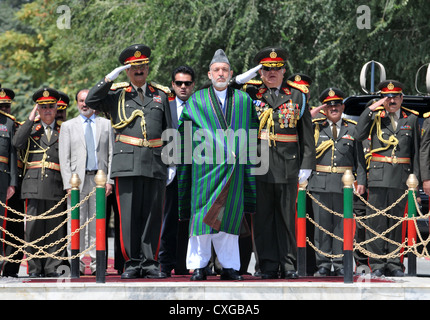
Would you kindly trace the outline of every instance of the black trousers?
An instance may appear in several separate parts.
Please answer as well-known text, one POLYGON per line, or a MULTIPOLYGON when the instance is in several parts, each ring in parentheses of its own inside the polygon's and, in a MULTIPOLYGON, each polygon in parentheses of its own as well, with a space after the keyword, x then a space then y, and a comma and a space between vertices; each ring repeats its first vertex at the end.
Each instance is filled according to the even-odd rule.
POLYGON ((163 223, 161 235, 161 242, 159 256, 159 261, 161 264, 161 270, 164 272, 171 272, 174 268, 176 272, 182 273, 186 272, 186 257, 188 241, 188 232, 189 220, 185 221, 179 221, 178 212, 178 183, 176 176, 166 188, 166 193, 164 211, 163 223))
MULTIPOLYGON (((404 194, 405 190, 392 188, 382 188, 370 187, 369 190, 368 202, 379 209, 384 209, 395 202, 404 194)), ((400 257, 390 258, 369 257, 369 265, 372 271, 379 269, 388 269, 389 271, 400 270, 404 269, 400 257)), ((379 255, 385 255, 391 253, 397 254, 398 246, 383 239, 379 238, 368 243, 367 248, 371 253, 379 255)), ((366 222, 370 228, 374 230, 379 234, 384 232, 398 222, 398 220, 387 217, 384 215, 378 215, 374 217, 367 219, 366 222)), ((404 216, 407 200, 406 196, 402 201, 386 213, 400 218, 404 216)), ((402 243, 402 224, 400 224, 385 236, 389 239, 399 243, 402 243)), ((366 240, 375 237, 375 235, 366 229, 366 240)), ((372 214, 375 212, 369 207, 367 207, 367 216, 372 214)))
POLYGON ((125 261, 125 270, 139 270, 143 275, 150 270, 159 270, 160 265, 157 260, 162 220, 162 216, 165 191, 165 181, 157 179, 139 176, 133 177, 116 177, 116 189, 120 216, 121 232, 121 248, 125 261))
POLYGON ((254 230, 255 242, 260 268, 263 273, 294 271, 296 270, 297 250, 295 230, 296 202, 298 187, 297 183, 289 184, 276 184, 263 182, 256 180, 257 202, 257 208, 253 224, 254 230))
MULTIPOLYGON (((25 239, 28 242, 32 242, 47 234, 57 227, 66 219, 66 215, 62 215, 58 217, 50 219, 38 219, 26 222, 25 239)), ((67 261, 49 257, 47 258, 33 258, 28 261, 28 273, 34 273, 47 274, 57 272, 62 273, 56 269, 61 265, 68 265, 67 261)), ((39 216, 56 205, 58 201, 34 199, 26 199, 26 207, 27 215, 34 216, 39 216)), ((58 240, 64 238, 67 234, 67 224, 63 224, 57 231, 35 243, 39 247, 54 243, 58 240)), ((64 246, 67 241, 67 239, 43 250, 54 255, 60 257, 67 257, 67 248, 60 250, 60 248, 64 246)), ((54 215, 60 212, 64 212, 67 208, 65 202, 48 215, 54 215)), ((26 250, 32 254, 36 254, 38 250, 29 246, 26 250)))

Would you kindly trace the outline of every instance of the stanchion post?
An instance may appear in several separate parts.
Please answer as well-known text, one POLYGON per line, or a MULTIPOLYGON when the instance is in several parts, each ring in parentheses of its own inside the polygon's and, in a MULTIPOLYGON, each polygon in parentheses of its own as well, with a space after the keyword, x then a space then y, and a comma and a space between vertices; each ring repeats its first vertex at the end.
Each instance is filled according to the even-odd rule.
POLYGON ((107 179, 105 173, 99 169, 95 177, 96 187, 96 283, 105 283, 106 263, 106 206, 105 187, 107 179))
MULTIPOLYGON (((414 219, 416 216, 416 207, 414 198, 415 198, 418 185, 418 180, 414 174, 410 174, 407 181, 408 191, 408 246, 411 247, 416 243, 416 229, 414 219)), ((416 256, 413 252, 408 252, 408 276, 417 276, 417 271, 416 256)))
POLYGON ((353 283, 353 225, 354 221, 353 216, 353 189, 354 177, 351 170, 346 170, 342 178, 344 185, 343 193, 344 195, 344 254, 343 262, 344 266, 344 283, 353 283))
MULTIPOLYGON (((81 181, 78 174, 74 173, 70 179, 71 191, 71 207, 73 207, 80 202, 80 192, 79 188, 81 181)), ((80 228, 80 210, 78 206, 77 208, 73 209, 71 213, 71 233, 72 233, 80 228)), ((74 256, 78 255, 80 252, 80 235, 79 231, 72 235, 71 240, 71 255, 74 256)), ((79 257, 71 260, 71 278, 79 278, 80 274, 80 261, 79 257)))
POLYGON ((308 183, 307 180, 299 184, 298 196, 297 205, 297 258, 298 276, 306 276, 306 244, 307 246, 306 239, 306 188, 308 183))

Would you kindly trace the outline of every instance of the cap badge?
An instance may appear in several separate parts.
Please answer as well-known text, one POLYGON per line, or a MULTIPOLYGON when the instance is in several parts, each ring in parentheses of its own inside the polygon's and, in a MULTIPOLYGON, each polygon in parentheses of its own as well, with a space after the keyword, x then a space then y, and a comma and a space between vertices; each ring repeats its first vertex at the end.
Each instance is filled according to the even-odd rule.
POLYGON ((302 81, 301 80, 301 79, 300 75, 296 75, 295 77, 295 81, 298 82, 302 81))
POLYGON ((277 53, 274 51, 273 50, 270 54, 270 58, 274 59, 277 58, 277 53))
POLYGON ((137 58, 141 57, 141 55, 142 55, 140 51, 136 51, 134 54, 134 57, 137 58))
POLYGON ((331 89, 329 92, 329 96, 332 97, 333 97, 335 96, 335 92, 331 89))
POLYGON ((6 94, 4 90, 2 88, 2 91, 0 93, 0 97, 2 97, 2 98, 6 96, 6 94))
POLYGON ((43 93, 43 97, 49 97, 49 91, 45 90, 43 93))
POLYGON ((394 88, 394 84, 391 82, 390 82, 387 87, 389 90, 393 90, 394 88))

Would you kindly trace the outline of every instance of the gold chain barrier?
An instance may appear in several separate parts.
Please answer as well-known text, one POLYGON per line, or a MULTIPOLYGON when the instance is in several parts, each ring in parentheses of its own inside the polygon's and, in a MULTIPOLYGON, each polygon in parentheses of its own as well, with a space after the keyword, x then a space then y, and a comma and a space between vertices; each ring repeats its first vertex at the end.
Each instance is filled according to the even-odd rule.
MULTIPOLYGON (((360 242, 355 239, 352 240, 353 244, 353 251, 357 251, 369 257, 383 259, 398 258, 404 256, 408 256, 408 271, 409 275, 416 275, 416 258, 430 258, 427 246, 430 241, 430 236, 425 240, 418 227, 418 220, 425 219, 430 220, 430 213, 422 214, 416 194, 418 183, 415 176, 411 175, 407 182, 409 189, 404 192, 394 203, 383 209, 375 207, 354 190, 353 194, 359 198, 363 203, 373 211, 371 214, 367 214, 363 216, 358 216, 354 213, 352 217, 356 225, 363 227, 367 234, 371 236, 360 242), (392 226, 379 233, 366 224, 366 220, 377 216, 382 215, 395 221, 392 226), (376 254, 366 249, 367 244, 377 240, 382 240, 391 244, 396 247, 396 249, 383 255, 376 254), (408 196, 408 208, 409 212, 407 216, 401 217, 394 216, 388 213, 392 209, 405 199, 408 196), (386 236, 396 228, 401 227, 404 223, 407 227, 408 235, 400 242, 395 241, 386 236)), ((299 194, 304 191, 311 200, 330 214, 345 218, 344 212, 337 212, 329 208, 316 199, 306 188, 306 185, 299 187, 299 194)), ((332 259, 337 258, 344 258, 344 253, 335 255, 330 252, 322 252, 307 236, 300 236, 303 240, 297 239, 298 243, 306 242, 316 253, 320 254, 332 259)), ((302 212, 302 216, 306 218, 314 227, 340 242, 344 243, 344 238, 334 234, 320 225, 306 213, 304 216, 302 212)), ((303 211, 303 200, 298 203, 298 211, 303 211)), ((303 234, 303 231, 298 230, 299 235, 303 234)), ((300 217, 298 212, 298 221, 300 217)))
MULTIPOLYGON (((100 239, 95 241, 87 248, 80 252, 79 247, 79 233, 89 225, 93 220, 97 218, 97 211, 83 224, 77 226, 68 232, 66 236, 51 243, 41 246, 35 244, 47 238, 73 219, 73 212, 79 212, 79 208, 93 196, 99 188, 103 191, 99 193, 104 197, 104 185, 106 181, 106 176, 103 171, 99 170, 95 177, 96 185, 93 189, 84 199, 74 202, 72 196, 72 205, 65 211, 50 215, 50 214, 68 199, 67 198, 76 191, 78 195, 75 199, 79 199, 79 188, 80 181, 78 175, 74 173, 71 179, 72 190, 68 192, 56 205, 42 214, 35 216, 31 216, 24 213, 20 212, 0 201, 0 206, 22 218, 13 218, 2 216, 0 218, 7 221, 18 223, 22 223, 39 219, 52 219, 66 215, 67 216, 61 223, 44 235, 37 239, 30 242, 24 240, 11 233, 0 224, 0 231, 12 239, 16 241, 16 244, 5 239, 5 237, 0 237, 1 242, 16 249, 13 253, 8 256, 4 256, 0 255, 0 262, 5 261, 13 263, 20 263, 27 262, 32 259, 49 258, 60 260, 66 260, 77 261, 91 250, 96 247, 96 241, 100 241, 100 239), (72 242, 77 237, 78 249, 70 256, 59 256, 58 254, 66 249, 72 242), (50 253, 45 250, 54 246, 59 245, 64 242, 64 245, 54 252, 50 253), (22 259, 15 259, 13 258, 21 252, 25 255, 22 259), (30 253, 26 249, 30 247, 36 250, 34 254, 30 253)), ((103 205, 101 210, 106 210, 103 205)), ((96 211, 100 210, 96 207, 96 211)))

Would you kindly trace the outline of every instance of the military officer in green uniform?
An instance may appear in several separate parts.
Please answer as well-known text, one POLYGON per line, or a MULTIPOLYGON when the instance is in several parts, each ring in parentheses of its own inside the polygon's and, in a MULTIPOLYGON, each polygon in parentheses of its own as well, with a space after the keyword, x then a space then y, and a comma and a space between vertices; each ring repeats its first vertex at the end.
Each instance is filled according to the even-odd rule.
MULTIPOLYGON (((370 151, 366 156, 368 163, 368 202, 379 209, 384 209, 396 202, 408 188, 406 182, 410 174, 414 174, 420 180, 419 160, 420 135, 417 112, 402 107, 403 97, 403 84, 394 80, 386 80, 378 84, 382 98, 364 110, 359 119, 356 129, 356 140, 363 141, 370 136, 370 151)), ((380 276, 387 274, 394 276, 404 276, 404 267, 399 257, 384 258, 383 256, 389 254, 397 255, 398 249, 398 244, 378 238, 368 243, 367 249, 370 253, 369 262, 373 276, 380 276)), ((393 226, 398 220, 390 218, 385 215, 378 215, 367 220, 369 227, 380 234, 393 226)), ((399 218, 404 216, 406 204, 406 197, 401 202, 386 213, 399 218)), ((385 236, 389 239, 401 244, 402 238, 402 226, 398 225, 385 236)), ((366 234, 367 240, 376 236, 368 230, 366 234)), ((374 213, 371 208, 367 206, 367 216, 374 213)))
POLYGON ((263 279, 279 278, 279 274, 284 278, 296 278, 296 259, 297 253, 295 233, 296 199, 298 188, 298 177, 303 181, 307 179, 315 165, 315 150, 311 118, 308 106, 308 87, 289 80, 284 81, 285 68, 287 53, 283 48, 275 47, 268 47, 263 49, 255 55, 254 61, 257 66, 250 71, 250 76, 258 72, 262 80, 234 79, 253 99, 259 120, 258 148, 260 153, 268 152, 268 169, 266 173, 256 176, 257 209, 253 221, 253 229, 259 264, 263 279))
POLYGON ((428 112, 423 116, 425 120, 424 120, 421 131, 422 135, 421 134, 420 155, 420 170, 421 178, 423 185, 423 191, 428 195, 430 195, 430 112, 428 112))
POLYGON ((149 70, 150 48, 142 44, 135 44, 123 50, 119 57, 120 66, 98 82, 90 91, 86 100, 86 104, 93 109, 109 113, 116 133, 111 170, 111 177, 115 178, 116 193, 119 208, 121 227, 121 246, 125 261, 125 270, 122 275, 122 279, 132 279, 140 277, 155 278, 162 278, 166 276, 160 269, 159 263, 156 259, 162 220, 162 214, 167 175, 167 167, 161 158, 163 143, 161 136, 164 129, 171 128, 171 119, 168 98, 169 89, 147 81, 149 70), (130 82, 115 84, 111 82, 125 69, 130 82))
MULTIPOLYGON (((342 117, 345 106, 343 102, 345 95, 339 88, 328 88, 322 92, 319 99, 323 106, 326 117, 313 119, 316 153, 316 170, 313 171, 309 181, 308 189, 314 198, 324 206, 339 214, 343 213, 343 186, 342 178, 347 169, 356 174, 357 185, 356 190, 359 194, 364 194, 366 186, 366 168, 362 143, 355 140, 353 136, 355 130, 356 122, 342 117)), ((316 252, 317 271, 314 276, 329 276, 333 265, 334 275, 343 275, 343 242, 316 227, 314 239, 316 247, 323 253, 316 252), (325 254, 337 256, 332 259, 325 254)), ((329 212, 313 200, 312 204, 314 219, 319 226, 338 237, 343 238, 343 217, 329 212)))
MULTIPOLYGON (((28 118, 17 131, 13 139, 13 146, 24 151, 24 175, 21 190, 21 196, 26 202, 26 213, 30 216, 38 216, 54 207, 66 195, 63 190, 58 155, 58 139, 60 128, 55 119, 57 108, 56 104, 59 98, 58 90, 47 87, 38 90, 32 95, 35 105, 28 118), (40 120, 35 120, 37 112, 40 116, 40 120)), ((26 222, 25 238, 28 243, 40 238, 64 222, 65 215, 54 218, 30 220, 26 222)), ((59 276, 57 269, 60 265, 64 264, 62 260, 51 257, 46 258, 33 258, 28 261, 28 268, 29 276, 34 277, 42 276, 55 277, 59 276)), ((34 244, 39 247, 51 244, 58 240, 66 237, 68 231, 65 224, 57 230, 57 231, 34 244)), ((60 250, 65 244, 67 239, 43 250, 50 254, 55 252, 55 256, 66 257, 67 253, 65 248, 60 250)), ((48 215, 54 215, 66 210, 65 201, 48 215)), ((39 249, 29 246, 27 250, 31 254, 35 254, 39 249)))

